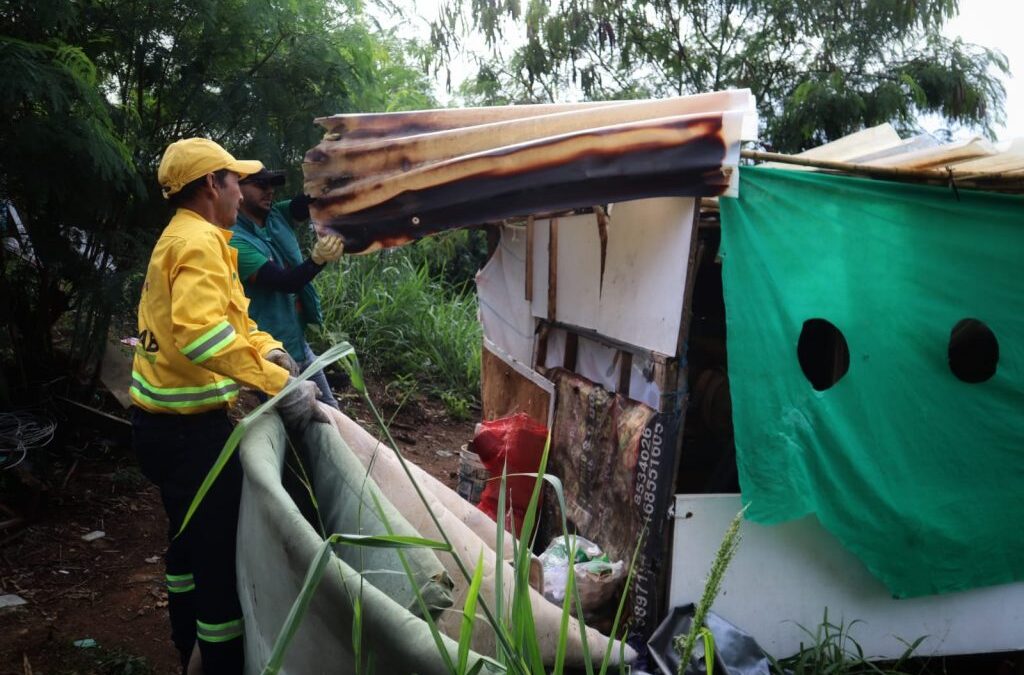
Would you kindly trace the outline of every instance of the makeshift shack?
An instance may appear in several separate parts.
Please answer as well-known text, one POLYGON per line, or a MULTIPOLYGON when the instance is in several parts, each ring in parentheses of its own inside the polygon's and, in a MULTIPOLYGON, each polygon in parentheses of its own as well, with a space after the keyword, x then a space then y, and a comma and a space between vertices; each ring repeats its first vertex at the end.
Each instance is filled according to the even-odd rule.
MULTIPOLYGON (((363 252, 406 243, 443 229, 528 214, 502 224, 495 254, 477 277, 484 334, 482 400, 485 420, 524 410, 553 431, 550 471, 564 478, 570 520, 582 535, 600 544, 614 559, 629 561, 646 526, 629 612, 638 635, 649 634, 663 613, 670 507, 684 415, 686 371, 683 362, 688 305, 699 197, 735 193, 740 138, 757 130, 750 93, 744 90, 665 100, 335 116, 318 121, 328 130, 322 142, 308 153, 304 165, 306 192, 317 199, 310 210, 315 223, 346 238, 346 250, 363 252), (617 202, 610 211, 592 204, 617 202)), ((541 537, 555 535, 557 517, 550 513, 541 537)))
MULTIPOLYGON (((947 654, 1024 648, 1024 554, 1014 526, 1024 513, 1018 485, 1024 476, 1024 379, 1020 370, 1024 329, 1024 198, 999 193, 1024 190, 1024 156, 1019 145, 1000 150, 978 141, 941 146, 924 137, 904 141, 884 125, 795 157, 748 154, 776 165, 738 170, 742 130, 754 128, 747 91, 661 101, 516 107, 325 118, 326 139, 306 156, 306 186, 317 226, 341 234, 353 252, 403 244, 446 228, 487 223, 496 232, 494 252, 477 279, 484 339, 482 401, 486 420, 524 411, 552 428, 550 471, 563 478, 572 526, 617 559, 629 560, 642 540, 629 606, 637 638, 649 635, 670 606, 696 601, 728 520, 748 503, 743 541, 714 608, 777 656, 789 656, 827 612, 831 622, 861 621, 856 637, 869 655, 896 656, 922 635, 921 653, 947 654)), ((540 537, 554 533, 552 513, 540 537)))

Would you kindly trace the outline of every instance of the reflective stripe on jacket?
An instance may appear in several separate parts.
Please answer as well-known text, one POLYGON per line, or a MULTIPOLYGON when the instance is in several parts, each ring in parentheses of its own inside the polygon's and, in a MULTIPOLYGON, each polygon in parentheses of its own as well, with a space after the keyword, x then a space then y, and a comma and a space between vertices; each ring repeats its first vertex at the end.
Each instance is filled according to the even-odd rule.
POLYGON ((130 395, 135 404, 151 412, 190 414, 230 405, 243 384, 273 395, 281 390, 287 381, 288 372, 260 357, 272 350, 282 348, 282 344, 258 329, 247 313, 248 303, 237 275, 237 252, 228 243, 232 233, 208 222, 192 211, 179 208, 156 243, 150 259, 138 311, 139 341, 135 350, 130 395))

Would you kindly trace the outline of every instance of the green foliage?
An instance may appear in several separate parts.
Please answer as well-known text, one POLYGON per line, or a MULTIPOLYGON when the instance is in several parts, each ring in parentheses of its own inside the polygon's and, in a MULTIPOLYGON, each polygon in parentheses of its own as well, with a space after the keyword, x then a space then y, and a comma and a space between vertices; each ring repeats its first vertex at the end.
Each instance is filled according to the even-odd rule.
POLYGON ((84 2, 0 0, 0 111, 4 119, 0 135, 0 204, 13 203, 23 217, 27 236, 21 244, 34 250, 34 259, 23 260, 0 251, 0 319, 13 328, 2 337, 28 382, 54 369, 53 344, 69 355, 71 368, 86 372, 101 351, 114 307, 126 314, 118 324, 130 325, 151 244, 169 216, 154 176, 164 148, 173 140, 196 135, 215 139, 236 155, 252 157, 288 171, 293 191, 298 191, 302 154, 322 136, 312 118, 335 113, 431 107, 426 78, 411 64, 405 45, 390 32, 371 25, 357 0, 308 0, 301 2, 255 3, 244 0, 173 0, 84 2))
POLYGON ((910 660, 918 647, 925 638, 921 637, 911 643, 907 643, 904 653, 893 662, 876 663, 866 656, 858 642, 851 635, 851 630, 859 621, 831 623, 826 608, 822 623, 813 631, 800 626, 809 638, 809 645, 802 644, 799 652, 791 657, 778 661, 770 657, 772 672, 781 675, 815 675, 822 673, 841 675, 909 675, 910 660))
POLYGON ((991 135, 993 125, 1001 122, 1005 95, 998 76, 1008 74, 1007 61, 1001 53, 941 36, 941 27, 959 11, 958 0, 864 0, 853 4, 844 0, 630 0, 622 3, 605 0, 530 0, 524 12, 498 4, 449 0, 434 25, 433 40, 442 55, 461 39, 456 24, 443 19, 468 5, 473 25, 502 56, 483 63, 476 78, 464 87, 461 94, 478 103, 541 102, 583 95, 590 99, 663 97, 745 87, 756 95, 766 140, 781 152, 801 150, 875 124, 890 122, 905 131, 915 129, 918 116, 934 112, 955 125, 975 127, 991 135), (526 34, 510 50, 501 48, 501 42, 526 34))
POLYGON ((404 389, 417 383, 421 391, 440 396, 452 414, 467 415, 472 402, 479 398, 481 329, 477 319, 477 302, 473 289, 456 278, 471 279, 469 274, 451 275, 452 282, 445 282, 450 265, 474 266, 478 263, 463 261, 469 254, 457 242, 469 240, 470 233, 458 232, 398 250, 365 256, 349 256, 320 274, 315 281, 322 303, 325 335, 330 342, 347 339, 363 357, 368 368, 400 378, 404 389))

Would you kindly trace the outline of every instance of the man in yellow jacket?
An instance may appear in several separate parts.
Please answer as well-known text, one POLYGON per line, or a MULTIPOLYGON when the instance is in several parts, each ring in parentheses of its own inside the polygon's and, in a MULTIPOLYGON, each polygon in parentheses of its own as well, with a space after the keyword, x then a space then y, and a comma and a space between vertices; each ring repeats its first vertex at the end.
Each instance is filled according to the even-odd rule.
MULTIPOLYGON (((238 180, 263 168, 259 161, 238 161, 213 141, 192 137, 169 145, 157 172, 164 196, 176 211, 154 247, 148 266, 138 312, 138 335, 131 384, 133 443, 144 474, 159 486, 172 535, 166 556, 168 600, 173 639, 185 670, 197 641, 205 674, 230 675, 243 672, 243 623, 236 590, 235 561, 236 531, 242 476, 237 456, 225 467, 183 533, 175 538, 190 503, 232 430, 227 413, 243 384, 273 395, 281 391, 291 377, 288 370, 291 361, 280 342, 260 330, 247 314, 248 302, 238 278, 236 250, 229 245, 241 197, 238 180)), ((326 421, 316 404, 317 385, 305 381, 276 406, 288 428, 301 429, 313 419, 326 421)))

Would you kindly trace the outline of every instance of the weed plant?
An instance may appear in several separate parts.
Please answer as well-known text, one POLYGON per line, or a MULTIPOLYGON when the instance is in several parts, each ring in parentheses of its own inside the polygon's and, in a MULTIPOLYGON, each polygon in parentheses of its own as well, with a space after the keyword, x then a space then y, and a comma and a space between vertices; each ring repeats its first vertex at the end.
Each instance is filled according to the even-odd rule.
POLYGON ((680 656, 678 675, 683 675, 689 666, 698 637, 702 639, 704 647, 704 657, 708 675, 712 675, 714 659, 714 641, 712 633, 704 624, 705 619, 719 593, 726 571, 738 548, 741 539, 739 530, 747 507, 743 507, 731 521, 712 564, 701 599, 695 608, 690 630, 687 634, 678 636, 673 641, 673 647, 680 656))
POLYGON ((813 630, 800 626, 809 639, 806 645, 802 642, 797 654, 782 660, 770 659, 773 675, 910 675, 915 672, 921 672, 923 668, 912 668, 911 658, 925 637, 920 637, 911 643, 904 642, 906 649, 895 661, 881 662, 866 655, 861 646, 851 635, 852 630, 860 621, 832 623, 825 609, 822 623, 813 630))
POLYGON ((463 231, 421 242, 403 249, 366 256, 347 256, 317 276, 315 283, 321 297, 324 319, 320 343, 333 344, 346 340, 354 346, 368 370, 394 379, 408 393, 419 391, 439 397, 452 415, 466 417, 479 396, 481 329, 477 319, 477 302, 471 269, 478 261, 469 232, 463 231))

